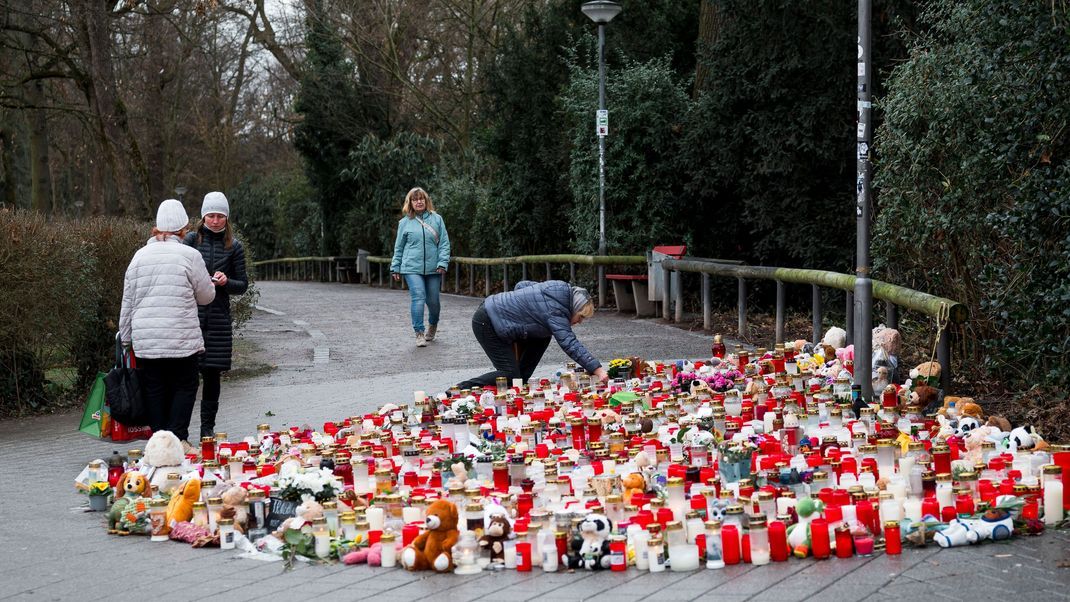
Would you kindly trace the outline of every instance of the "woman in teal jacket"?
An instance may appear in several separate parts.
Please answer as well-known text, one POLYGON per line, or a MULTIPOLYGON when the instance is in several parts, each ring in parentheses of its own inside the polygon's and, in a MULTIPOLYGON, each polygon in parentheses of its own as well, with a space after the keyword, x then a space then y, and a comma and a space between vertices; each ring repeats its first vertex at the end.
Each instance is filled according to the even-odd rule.
POLYGON ((450 243, 443 219, 434 209, 431 199, 422 188, 417 187, 410 190, 406 196, 402 209, 404 216, 400 219, 390 271, 395 281, 403 276, 410 291, 412 324, 416 335, 416 346, 423 347, 435 338, 439 319, 441 280, 448 267, 450 256, 450 243), (424 308, 426 304, 428 327, 425 333, 424 320, 424 308))

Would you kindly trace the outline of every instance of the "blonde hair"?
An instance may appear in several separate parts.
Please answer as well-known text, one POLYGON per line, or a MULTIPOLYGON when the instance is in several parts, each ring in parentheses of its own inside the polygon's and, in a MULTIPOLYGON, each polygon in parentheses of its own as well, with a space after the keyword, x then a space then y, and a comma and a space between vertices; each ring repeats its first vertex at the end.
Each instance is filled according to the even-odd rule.
POLYGON ((421 187, 413 187, 406 195, 402 210, 403 214, 411 218, 415 216, 415 212, 412 207, 413 200, 424 199, 426 203, 426 209, 431 212, 436 211, 430 197, 421 187))
POLYGON ((578 311, 576 315, 579 315, 585 318, 591 318, 595 312, 595 308, 593 300, 587 303, 578 311))

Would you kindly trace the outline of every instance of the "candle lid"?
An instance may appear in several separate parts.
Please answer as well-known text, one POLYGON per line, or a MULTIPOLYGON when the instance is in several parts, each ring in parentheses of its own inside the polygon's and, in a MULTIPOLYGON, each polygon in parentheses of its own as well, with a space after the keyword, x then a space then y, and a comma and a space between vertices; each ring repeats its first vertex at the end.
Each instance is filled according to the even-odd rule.
POLYGON ((1061 474, 1062 470, 1061 466, 1055 465, 1045 465, 1042 469, 1044 474, 1061 474))
POLYGON ((388 532, 381 534, 380 539, 380 543, 393 543, 397 537, 393 533, 388 532))
POLYGON ((891 528, 899 528, 901 524, 897 521, 893 520, 889 520, 884 522, 884 526, 886 529, 891 528))
POLYGON ((220 527, 227 526, 232 526, 234 523, 234 519, 222 518, 218 519, 217 523, 220 527))

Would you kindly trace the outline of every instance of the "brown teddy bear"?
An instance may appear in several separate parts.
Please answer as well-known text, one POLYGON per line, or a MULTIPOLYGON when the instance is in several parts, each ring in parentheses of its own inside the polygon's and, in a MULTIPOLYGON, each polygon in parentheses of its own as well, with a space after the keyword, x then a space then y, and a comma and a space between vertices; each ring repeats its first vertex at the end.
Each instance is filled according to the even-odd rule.
POLYGON ((458 540, 458 511, 456 505, 447 500, 437 500, 428 506, 425 522, 426 528, 413 542, 402 551, 401 562, 407 570, 434 570, 441 573, 450 571, 453 567, 452 556, 452 549, 458 540))
POLYGON ((233 520, 235 529, 240 532, 244 533, 248 518, 247 503, 248 491, 240 486, 234 486, 224 491, 221 497, 223 503, 223 507, 221 511, 221 518, 229 518, 233 520))
POLYGON ((914 384, 938 385, 941 373, 941 367, 939 363, 930 361, 918 365, 908 373, 914 384))
POLYGON ((512 534, 512 529, 508 519, 503 514, 496 514, 491 516, 483 536, 479 542, 480 546, 489 550, 491 558, 491 562, 499 563, 504 561, 504 542, 510 539, 512 534))
POLYGON ((622 476, 623 499, 626 504, 631 504, 634 495, 639 494, 644 494, 646 485, 644 476, 638 472, 634 472, 622 476))
MULTIPOLYGON (((936 388, 925 385, 918 385, 913 391, 909 393, 909 400, 908 405, 920 407, 923 411, 932 405, 938 403, 939 392, 936 388)), ((905 411, 905 408, 900 409, 905 411)))

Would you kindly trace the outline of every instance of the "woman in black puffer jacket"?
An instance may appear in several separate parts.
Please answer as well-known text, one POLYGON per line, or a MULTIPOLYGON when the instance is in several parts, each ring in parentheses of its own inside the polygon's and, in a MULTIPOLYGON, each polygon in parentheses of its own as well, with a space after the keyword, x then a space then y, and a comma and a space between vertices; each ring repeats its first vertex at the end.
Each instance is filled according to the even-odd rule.
POLYGON ((204 198, 201 211, 202 218, 195 231, 186 236, 185 243, 197 249, 201 254, 216 289, 215 299, 210 304, 197 307, 206 351, 200 356, 199 365, 203 384, 200 410, 201 424, 201 437, 213 436, 219 403, 221 373, 231 369, 233 333, 230 302, 230 295, 243 295, 248 286, 244 252, 241 242, 234 237, 229 217, 229 203, 222 192, 210 192, 204 198))

